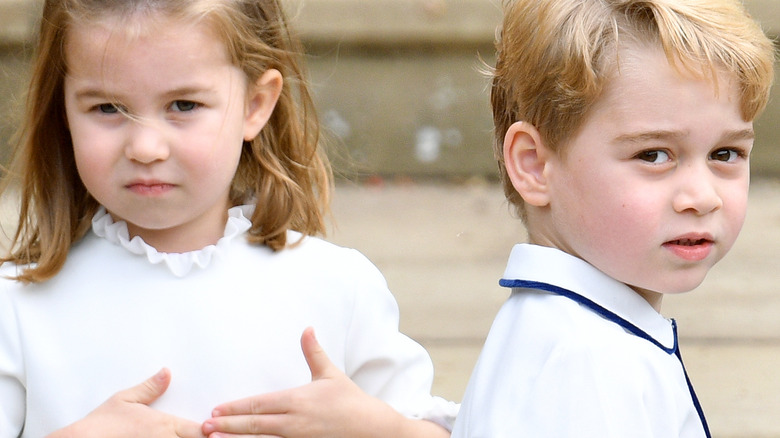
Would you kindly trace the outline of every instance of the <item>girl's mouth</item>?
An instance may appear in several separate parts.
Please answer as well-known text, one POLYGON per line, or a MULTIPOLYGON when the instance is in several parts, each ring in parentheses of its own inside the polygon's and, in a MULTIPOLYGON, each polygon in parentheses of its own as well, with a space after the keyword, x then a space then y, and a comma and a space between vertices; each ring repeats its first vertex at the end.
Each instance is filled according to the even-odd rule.
POLYGON ((131 192, 141 195, 161 195, 166 193, 175 187, 173 184, 163 183, 148 183, 136 182, 138 183, 133 183, 126 186, 131 192))

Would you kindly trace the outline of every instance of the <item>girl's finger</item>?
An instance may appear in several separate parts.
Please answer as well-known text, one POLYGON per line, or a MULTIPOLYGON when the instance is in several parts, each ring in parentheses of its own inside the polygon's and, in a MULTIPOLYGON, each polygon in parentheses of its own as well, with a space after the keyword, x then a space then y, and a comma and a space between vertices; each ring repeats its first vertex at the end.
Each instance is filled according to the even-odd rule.
POLYGON ((287 427, 285 423, 285 415, 281 414, 271 414, 269 415, 238 415, 212 418, 205 421, 202 427, 204 435, 209 436, 215 432, 231 434, 231 437, 236 436, 251 436, 256 438, 258 436, 285 436, 287 427))
POLYGON ((212 417, 216 417, 242 415, 259 415, 282 414, 290 411, 292 404, 290 390, 284 390, 276 392, 254 396, 222 404, 216 407, 212 412, 212 417))

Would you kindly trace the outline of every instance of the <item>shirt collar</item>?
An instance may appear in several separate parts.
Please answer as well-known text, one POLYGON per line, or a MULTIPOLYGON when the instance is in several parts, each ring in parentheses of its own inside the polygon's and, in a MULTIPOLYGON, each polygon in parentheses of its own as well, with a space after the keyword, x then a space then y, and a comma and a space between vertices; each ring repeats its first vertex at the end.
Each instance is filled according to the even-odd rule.
POLYGON ((545 290, 574 300, 606 318, 620 325, 628 331, 638 336, 644 337, 669 353, 676 351, 676 338, 673 324, 662 316, 643 298, 628 286, 608 276, 583 260, 558 249, 529 244, 517 244, 512 250, 506 270, 500 284, 507 287, 529 287, 545 290))

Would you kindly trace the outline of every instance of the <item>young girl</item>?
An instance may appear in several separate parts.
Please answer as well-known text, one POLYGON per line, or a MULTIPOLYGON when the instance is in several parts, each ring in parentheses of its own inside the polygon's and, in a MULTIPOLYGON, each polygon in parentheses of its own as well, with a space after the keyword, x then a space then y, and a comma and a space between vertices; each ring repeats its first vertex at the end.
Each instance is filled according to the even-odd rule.
POLYGON ((277 0, 46 0, 24 131, 2 193, 20 199, 19 224, 2 267, 0 287, 0 438, 56 436, 101 437, 190 437, 240 435, 309 436, 447 436, 457 406, 429 395, 433 366, 422 347, 398 332, 397 306, 378 271, 361 255, 310 236, 321 232, 330 183, 327 162, 319 155, 317 127, 301 72, 298 44, 291 37, 277 0))

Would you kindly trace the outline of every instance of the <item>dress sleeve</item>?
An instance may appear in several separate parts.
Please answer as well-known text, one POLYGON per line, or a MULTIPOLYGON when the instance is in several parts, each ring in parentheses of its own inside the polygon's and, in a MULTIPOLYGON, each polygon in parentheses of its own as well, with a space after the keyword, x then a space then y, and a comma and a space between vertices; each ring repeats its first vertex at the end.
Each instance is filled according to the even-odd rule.
POLYGON ((6 291, 0 289, 0 438, 16 438, 20 436, 24 425, 25 417, 25 393, 21 350, 17 318, 12 302, 6 291))
POLYGON ((451 430, 459 408, 459 404, 430 395, 433 378, 433 366, 430 356, 422 346, 399 331, 399 311, 397 303, 387 287, 385 279, 377 269, 366 260, 365 265, 353 270, 355 274, 355 302, 347 340, 346 371, 353 381, 369 394, 383 400, 407 417, 432 421, 451 430))

